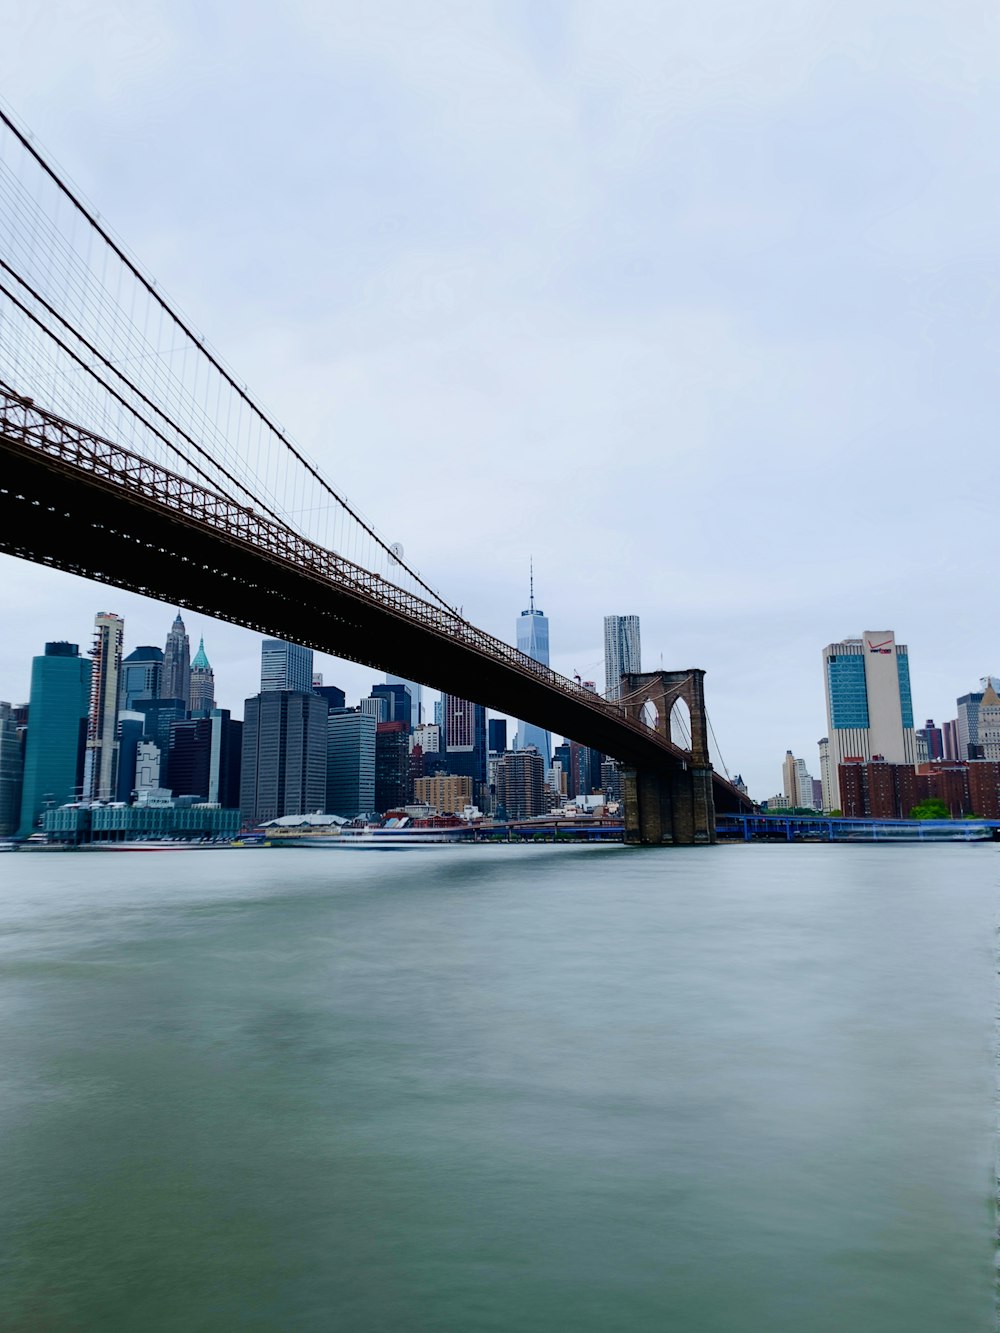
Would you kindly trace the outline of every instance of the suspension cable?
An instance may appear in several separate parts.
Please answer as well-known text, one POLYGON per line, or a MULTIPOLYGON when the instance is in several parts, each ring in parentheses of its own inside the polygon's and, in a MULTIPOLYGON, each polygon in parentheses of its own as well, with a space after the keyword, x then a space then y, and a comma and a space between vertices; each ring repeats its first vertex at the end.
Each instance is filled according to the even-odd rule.
POLYGON ((717 741, 708 712, 706 708, 706 718, 713 743, 715 752, 726 776, 727 780, 732 781, 728 768, 727 768, 717 741))

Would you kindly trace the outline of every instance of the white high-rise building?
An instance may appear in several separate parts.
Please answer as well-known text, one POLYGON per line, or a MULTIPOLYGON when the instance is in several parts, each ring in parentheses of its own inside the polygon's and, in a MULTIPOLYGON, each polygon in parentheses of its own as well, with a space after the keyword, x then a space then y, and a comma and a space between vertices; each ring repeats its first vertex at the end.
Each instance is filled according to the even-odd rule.
POLYGON ((441 727, 433 723, 422 723, 414 728, 411 737, 410 751, 418 744, 424 753, 441 753, 441 727))
POLYGON ((783 764, 783 793, 788 802, 789 808, 797 808, 814 809, 812 778, 803 759, 797 758, 788 749, 783 764))
POLYGON ((388 721, 388 700, 382 696, 368 696, 360 700, 360 712, 375 718, 377 725, 388 721))
POLYGON ((835 789, 830 760, 830 743, 828 738, 824 737, 818 741, 820 777, 822 788, 822 807, 824 812, 828 813, 837 807, 834 800, 835 789))
POLYGON ((609 700, 617 700, 620 696, 620 679, 623 674, 639 673, 641 669, 640 626, 639 617, 635 615, 613 615, 604 617, 604 647, 606 684, 605 697, 609 700))
POLYGON ((1000 698, 990 678, 983 692, 978 711, 978 744, 981 749, 983 760, 1000 761, 1000 698))
POLYGON ((979 691, 970 693, 958 698, 956 706, 957 712, 957 759, 964 760, 977 757, 980 748, 979 725, 979 711, 986 689, 991 685, 995 691, 1000 691, 1000 678, 992 676, 981 677, 979 691))
POLYGON ((95 632, 92 650, 91 694, 85 759, 84 792, 92 800, 110 801, 114 799, 117 779, 119 678, 121 670, 124 621, 114 613, 100 613, 95 618, 95 632))
POLYGON ((261 692, 280 691, 292 691, 302 693, 312 693, 313 665, 313 651, 303 646, 276 639, 263 639, 261 646, 261 671, 260 686, 261 692))
POLYGON ((815 809, 815 804, 813 794, 813 779, 803 759, 797 757, 795 761, 796 769, 796 797, 798 808, 815 809))
POLYGON ((829 758, 835 806, 844 807, 839 788, 839 766, 851 758, 867 762, 880 755, 887 763, 915 764, 916 749, 907 646, 896 643, 893 631, 865 631, 862 636, 827 645, 823 651, 823 667, 829 729, 829 758))
POLYGON ((161 751, 159 747, 154 741, 139 741, 137 748, 137 754, 135 787, 137 791, 153 789, 159 789, 160 783, 161 751))

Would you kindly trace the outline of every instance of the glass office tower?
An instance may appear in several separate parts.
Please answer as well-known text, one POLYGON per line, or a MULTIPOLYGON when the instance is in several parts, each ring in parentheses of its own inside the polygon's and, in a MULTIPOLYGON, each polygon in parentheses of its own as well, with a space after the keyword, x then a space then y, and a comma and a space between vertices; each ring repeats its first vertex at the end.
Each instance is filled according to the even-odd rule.
MULTIPOLYGON (((533 591, 533 568, 530 578, 529 608, 522 612, 517 623, 517 648, 535 661, 550 666, 549 645, 549 622, 543 612, 535 607, 533 591)), ((536 725, 520 721, 516 730, 515 749, 520 750, 535 748, 542 756, 544 769, 548 770, 552 758, 550 732, 536 725)))
POLYGON ((312 693, 313 665, 313 651, 299 645, 276 639, 263 639, 261 647, 261 671, 260 686, 261 692, 279 690, 306 693, 312 693))
POLYGON ((83 779, 84 754, 90 701, 91 662, 80 656, 78 645, 65 642, 50 642, 45 645, 44 655, 34 657, 32 665, 28 733, 25 753, 19 836, 26 837, 36 830, 44 810, 80 798, 83 779))
POLYGON ((877 755, 889 763, 913 765, 917 760, 907 645, 897 644, 892 631, 865 631, 862 636, 827 645, 823 651, 824 680, 827 704, 830 775, 837 799, 836 808, 843 808, 839 786, 839 766, 850 759, 870 761, 877 755))

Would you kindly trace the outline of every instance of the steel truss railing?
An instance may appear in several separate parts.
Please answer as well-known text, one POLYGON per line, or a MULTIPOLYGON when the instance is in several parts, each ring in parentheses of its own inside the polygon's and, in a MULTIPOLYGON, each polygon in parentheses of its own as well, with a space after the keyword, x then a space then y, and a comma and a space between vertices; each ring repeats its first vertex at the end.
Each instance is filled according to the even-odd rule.
POLYGON ((184 518, 333 583, 443 637, 461 642, 481 655, 580 703, 595 715, 610 720, 660 746, 669 755, 685 762, 689 756, 640 720, 627 716, 624 710, 461 618, 420 598, 253 510, 168 470, 127 449, 36 406, 33 401, 0 390, 0 434, 140 497, 142 502, 159 504, 184 518))

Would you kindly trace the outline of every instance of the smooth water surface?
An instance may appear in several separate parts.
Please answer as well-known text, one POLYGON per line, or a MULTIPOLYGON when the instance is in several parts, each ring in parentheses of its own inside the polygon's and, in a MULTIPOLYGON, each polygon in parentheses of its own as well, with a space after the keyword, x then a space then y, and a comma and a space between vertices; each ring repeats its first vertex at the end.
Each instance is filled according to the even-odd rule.
POLYGON ((287 849, 136 854, 19 854, 0 857, 0 1152, 0 1326, 6 1330, 304 1330, 562 1333, 909 1333, 993 1330, 995 901, 1000 849, 989 846, 835 847, 818 845, 674 850, 490 846, 379 853, 287 849))

